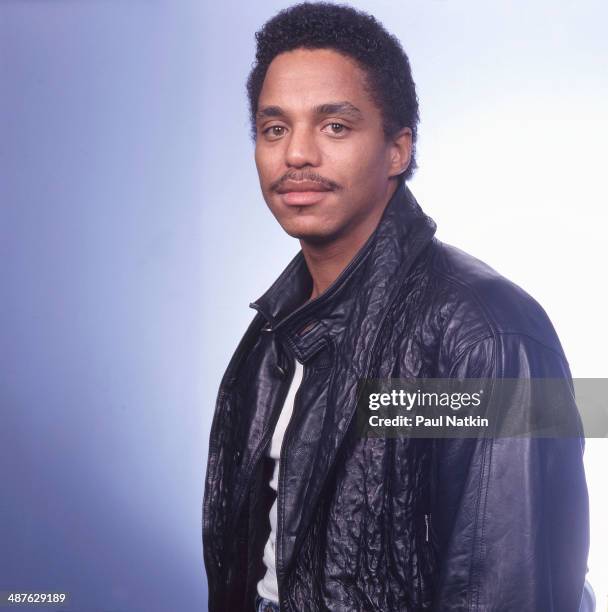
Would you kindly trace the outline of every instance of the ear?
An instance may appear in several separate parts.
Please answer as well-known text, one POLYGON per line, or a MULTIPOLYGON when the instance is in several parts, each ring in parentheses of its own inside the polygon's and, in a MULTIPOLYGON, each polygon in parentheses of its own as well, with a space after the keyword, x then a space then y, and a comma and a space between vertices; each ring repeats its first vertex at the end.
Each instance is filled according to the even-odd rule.
POLYGON ((400 130, 391 138, 390 157, 389 178, 402 174, 408 167, 410 163, 412 147, 412 132, 410 128, 406 127, 400 130))

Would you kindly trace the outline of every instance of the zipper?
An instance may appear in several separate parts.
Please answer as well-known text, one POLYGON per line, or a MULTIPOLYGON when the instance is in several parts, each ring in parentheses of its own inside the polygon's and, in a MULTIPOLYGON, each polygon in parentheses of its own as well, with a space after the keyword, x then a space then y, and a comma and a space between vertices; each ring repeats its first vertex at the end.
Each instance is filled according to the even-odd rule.
MULTIPOLYGON (((279 551, 281 547, 282 523, 281 517, 284 515, 279 511, 279 498, 281 491, 282 476, 284 469, 284 464, 286 457, 285 451, 287 447, 287 443, 290 439, 290 434, 293 430, 296 419, 299 412, 299 402, 300 392, 306 378, 308 370, 303 363, 303 370, 302 379, 294 398, 294 404, 292 414, 286 429, 281 445, 277 491, 277 526, 275 556, 275 565, 277 580, 277 587, 279 603, 279 608, 281 608, 282 602, 282 594, 281 581, 279 577, 283 569, 282 565, 283 557, 279 558, 279 551), (278 562, 281 561, 280 568, 278 562)), ((285 609, 289 608, 288 604, 285 604, 285 609)))
POLYGON ((433 549, 430 541, 431 537, 431 513, 429 512, 424 514, 425 528, 425 533, 424 542, 420 541, 418 553, 419 563, 417 563, 417 568, 418 584, 416 588, 421 603, 429 596, 428 592, 429 588, 428 580, 433 564, 433 549))

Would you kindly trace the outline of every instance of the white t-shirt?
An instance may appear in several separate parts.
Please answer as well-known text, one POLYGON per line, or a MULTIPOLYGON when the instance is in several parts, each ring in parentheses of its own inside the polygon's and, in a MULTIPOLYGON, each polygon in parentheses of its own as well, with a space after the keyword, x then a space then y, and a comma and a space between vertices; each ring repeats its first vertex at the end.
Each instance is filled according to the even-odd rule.
MULTIPOLYGON (((282 443, 285 432, 292 415, 295 396, 303 378, 303 365, 296 359, 294 376, 282 409, 278 419, 268 451, 268 456, 276 460, 270 485, 276 494, 278 490, 279 462, 282 443)), ((277 523, 277 501, 276 497, 270 511, 270 519, 271 531, 263 552, 263 562, 267 569, 266 574, 257 584, 257 591, 259 595, 278 604, 278 586, 276 572, 276 558, 275 547, 277 523)))

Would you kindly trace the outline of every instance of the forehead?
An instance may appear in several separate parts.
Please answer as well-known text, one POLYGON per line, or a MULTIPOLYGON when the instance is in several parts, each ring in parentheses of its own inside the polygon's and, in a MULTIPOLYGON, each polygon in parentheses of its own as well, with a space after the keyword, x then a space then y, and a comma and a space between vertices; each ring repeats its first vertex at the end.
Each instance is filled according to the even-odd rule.
POLYGON ((258 108, 268 105, 277 105, 294 112, 303 111, 332 100, 346 100, 366 112, 378 112, 366 91, 366 76, 355 60, 330 49, 298 49, 282 53, 275 57, 268 68, 258 102, 258 108))

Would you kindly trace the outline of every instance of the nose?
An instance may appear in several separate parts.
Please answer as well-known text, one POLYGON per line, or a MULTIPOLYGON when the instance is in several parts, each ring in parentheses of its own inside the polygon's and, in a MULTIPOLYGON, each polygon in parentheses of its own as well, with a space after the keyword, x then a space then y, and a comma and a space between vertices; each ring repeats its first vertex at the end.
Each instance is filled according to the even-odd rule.
POLYGON ((318 166, 321 160, 321 154, 312 129, 304 126, 294 126, 291 132, 288 136, 288 141, 285 153, 285 160, 287 165, 291 167, 318 166))

